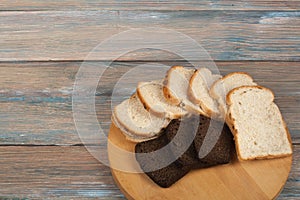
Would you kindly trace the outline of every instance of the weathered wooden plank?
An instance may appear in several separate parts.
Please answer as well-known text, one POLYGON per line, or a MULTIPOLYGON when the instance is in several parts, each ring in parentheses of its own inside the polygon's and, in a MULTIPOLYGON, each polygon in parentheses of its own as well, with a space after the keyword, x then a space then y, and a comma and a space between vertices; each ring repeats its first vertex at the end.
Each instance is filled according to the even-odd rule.
MULTIPOLYGON (((0 86, 1 96, 20 96, 24 95, 31 96, 35 93, 47 97, 55 94, 55 96, 67 96, 71 94, 77 71, 82 64, 82 62, 31 62, 17 63, 0 63, 0 86)), ((223 76, 234 71, 243 71, 249 73, 255 80, 261 84, 271 88, 278 94, 282 95, 287 94, 290 96, 295 96, 299 95, 299 89, 297 84, 300 80, 300 62, 266 61, 259 62, 247 61, 223 62, 217 61, 215 63, 223 76)), ((192 67, 188 62, 172 61, 174 62, 165 61, 144 62, 113 62, 102 76, 100 85, 103 90, 102 92, 109 92, 104 90, 106 88, 111 89, 117 80, 116 79, 126 74, 130 70, 149 64, 165 65, 166 67, 176 65, 182 65, 188 67, 192 67)), ((91 62, 100 67, 104 65, 102 62, 91 62)), ((200 61, 198 65, 202 65, 200 61)))
POLYGON ((124 197, 115 185, 111 176, 109 168, 103 165, 96 160, 88 153, 84 147, 0 147, 0 154, 1 160, 0 167, 0 197, 14 197, 39 199, 52 198, 89 198, 112 199, 118 199, 124 197))
MULTIPOLYGON (((0 147, 0 155, 1 159, 0 168, 0 197, 11 197, 42 199, 50 198, 69 199, 69 198, 76 199, 90 198, 105 199, 121 199, 124 197, 115 185, 111 176, 110 169, 97 161, 87 152, 85 148, 80 146, 60 147, 55 146, 35 147, 26 147, 10 146, 8 147, 0 147)), ((300 145, 294 145, 294 156, 292 168, 289 178, 279 198, 280 199, 294 199, 299 197, 300 189, 299 178, 300 180, 300 164, 298 161, 300 158, 300 145)))
POLYGON ((83 10, 87 9, 92 10, 104 9, 111 10, 279 10, 294 10, 299 9, 300 5, 298 0, 289 1, 285 0, 278 0, 274 1, 272 0, 234 1, 217 1, 209 0, 199 1, 195 0, 181 1, 177 0, 177 1, 166 0, 160 1, 154 0, 140 1, 132 0, 124 2, 120 0, 110 1, 102 0, 98 1, 94 0, 81 1, 71 0, 66 1, 50 0, 43 1, 33 0, 15 0, 17 1, 2 0, 0 3, 0 10, 22 10, 20 11, 29 10, 73 10, 78 9, 83 10))
MULTIPOLYGON (((1 126, 0 130, 1 134, 0 139, 0 145, 7 144, 23 144, 46 145, 70 145, 82 143, 78 137, 73 118, 71 103, 71 101, 67 102, 61 103, 48 103, 42 102, 30 104, 32 103, 17 102, 1 103, 0 102, 1 118, 0 122, 1 126)), ((295 101, 285 101, 285 97, 281 97, 277 102, 287 123, 292 136, 292 140, 295 144, 300 142, 300 130, 299 109, 300 111, 299 103, 295 103, 295 101)), ((98 111, 98 119, 105 132, 108 132, 110 123, 111 111, 111 101, 107 101, 106 103, 101 103, 101 100, 96 100, 96 108, 98 111)), ((92 137, 89 143, 94 143, 95 141, 92 137)), ((298 97, 296 102, 299 102, 300 98, 298 97)))
MULTIPOLYGON (((56 62, 36 63, 0 63, 0 144, 10 144, 63 145, 82 144, 77 134, 73 118, 72 107, 72 90, 76 75, 81 63, 56 62)), ((276 101, 279 106, 291 132, 294 143, 300 143, 300 120, 299 116, 300 110, 300 92, 299 87, 300 79, 299 62, 216 62, 222 74, 226 74, 235 71, 244 71, 250 73, 258 83, 272 89, 275 93, 276 97, 276 101)), ((126 73, 130 75, 129 71, 145 63, 133 62, 116 62, 105 72, 100 81, 96 94, 96 107, 98 119, 105 131, 108 132, 109 128, 111 112, 111 95, 117 81, 126 73)), ((132 86, 128 86, 121 91, 133 91, 138 81, 142 81, 150 75, 145 74, 139 76, 134 79, 125 79, 125 83, 133 82, 132 86)), ((161 62, 169 66, 177 64, 189 66, 189 63, 179 62, 161 62)), ((116 100, 121 101, 123 97, 116 95, 116 100)), ((92 139, 91 143, 95 143, 92 139)))
MULTIPOLYGON (((199 42, 210 54, 214 60, 283 60, 296 61, 300 59, 300 42, 299 38, 300 24, 300 13, 296 11, 173 11, 127 11, 103 10, 85 11, 80 10, 76 11, 50 11, 10 12, 0 12, 0 39, 1 43, 0 52, 0 61, 17 61, 80 60, 84 60, 90 51, 101 42, 115 34, 134 28, 165 28, 184 33, 199 42)), ((182 58, 174 54, 174 52, 156 51, 148 49, 141 49, 122 56, 117 60, 182 60, 182 58)), ((128 37, 112 44, 105 50, 88 58, 92 60, 111 60, 117 50, 123 51, 125 47, 134 47, 135 37, 128 37)), ((173 38, 169 35, 161 44, 166 47, 171 40, 172 47, 193 53, 194 48, 177 38, 173 38)), ((147 47, 147 39, 145 38, 145 48, 147 47)))

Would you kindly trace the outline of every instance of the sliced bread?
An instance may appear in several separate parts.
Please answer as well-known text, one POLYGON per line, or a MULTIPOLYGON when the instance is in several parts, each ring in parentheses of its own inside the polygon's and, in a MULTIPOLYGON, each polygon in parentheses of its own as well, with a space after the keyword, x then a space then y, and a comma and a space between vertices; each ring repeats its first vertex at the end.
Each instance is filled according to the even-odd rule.
POLYGON ((200 105, 202 109, 207 115, 211 117, 219 115, 219 111, 217 102, 210 96, 209 91, 213 83, 221 78, 221 75, 216 74, 212 74, 210 70, 206 68, 202 68, 198 70, 197 70, 192 76, 190 80, 188 92, 188 95, 191 101, 196 104, 200 105))
POLYGON ((204 168, 220 164, 224 164, 230 162, 232 152, 234 145, 233 141, 233 137, 229 129, 226 124, 225 124, 202 115, 193 115, 180 119, 172 120, 165 130, 165 135, 167 136, 168 142, 173 142, 173 144, 169 144, 171 151, 176 157, 180 155, 177 161, 181 164, 185 166, 190 166, 191 169, 204 168))
POLYGON ((290 135, 278 107, 274 102, 274 95, 271 90, 260 86, 243 86, 232 90, 228 93, 226 101, 229 106, 227 118, 227 122, 234 135, 237 153, 240 160, 245 160, 280 157, 292 154, 292 149, 290 135))
POLYGON ((205 163, 210 166, 229 163, 231 159, 234 147, 233 135, 232 134, 226 123, 215 120, 204 116, 200 116, 200 121, 197 133, 194 142, 195 148, 201 162, 205 163))
POLYGON ((114 115, 114 113, 112 113, 111 119, 114 125, 121 130, 121 131, 124 135, 127 140, 132 142, 139 143, 137 142, 142 142, 150 140, 157 138, 157 136, 156 135, 152 137, 142 136, 135 135, 127 130, 127 129, 120 124, 114 115))
POLYGON ((216 81, 212 86, 210 90, 210 94, 213 98, 217 100, 220 113, 224 119, 224 116, 225 118, 227 112, 226 97, 227 93, 231 90, 238 87, 242 86, 246 86, 257 85, 249 74, 242 72, 233 72, 216 81))
POLYGON ((187 114, 187 111, 180 107, 169 103, 164 96, 163 91, 163 86, 162 81, 156 81, 146 82, 142 82, 138 83, 137 92, 137 94, 140 100, 143 104, 146 109, 154 114, 160 117, 165 117, 171 119, 176 119, 181 117, 187 114))
POLYGON ((170 120, 163 118, 158 117, 152 114, 145 109, 135 93, 131 98, 124 101, 120 104, 115 107, 113 115, 115 124, 117 126, 122 130, 126 130, 125 132, 128 139, 134 141, 140 141, 152 139, 159 136, 161 129, 167 126, 170 120))
POLYGON ((189 166, 192 168, 190 169, 198 168, 202 168, 206 166, 204 163, 200 162, 199 158, 198 160, 198 155, 195 149, 193 141, 195 137, 199 123, 199 116, 193 116, 192 114, 192 116, 179 119, 172 120, 169 125, 168 125, 164 131, 165 134, 168 140, 168 142, 173 142, 173 143, 169 145, 172 153, 175 155, 173 156, 179 156, 178 158, 178 162, 183 165, 185 166, 189 166), (176 135, 176 139, 174 139, 175 137, 176 135))
POLYGON ((190 78, 191 78, 195 71, 195 69, 187 69, 181 66, 172 66, 168 71, 165 78, 164 83, 163 90, 165 98, 172 104, 175 105, 180 106, 184 109, 190 112, 198 114, 202 114, 206 115, 206 113, 201 109, 199 105, 196 105, 189 100, 188 97, 188 91, 190 78))
POLYGON ((135 146, 136 158, 141 168, 152 181, 164 188, 169 187, 180 179, 191 170, 188 166, 183 166, 174 158, 174 162, 162 168, 158 168, 161 164, 161 159, 168 159, 173 156, 172 153, 168 147, 165 147, 165 150, 160 150, 162 151, 158 156, 151 153, 162 148, 168 144, 165 133, 156 139, 140 143, 135 146))

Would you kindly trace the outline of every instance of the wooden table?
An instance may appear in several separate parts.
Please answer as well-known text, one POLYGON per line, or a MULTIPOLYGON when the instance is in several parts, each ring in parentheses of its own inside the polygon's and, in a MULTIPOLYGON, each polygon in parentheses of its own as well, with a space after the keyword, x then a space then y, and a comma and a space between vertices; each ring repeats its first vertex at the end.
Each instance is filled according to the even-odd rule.
MULTIPOLYGON (((101 199, 124 199, 123 195, 115 185, 109 169, 91 156, 85 148, 77 134, 72 115, 72 90, 76 73, 88 53, 103 40, 117 33, 134 28, 142 28, 151 27, 172 29, 188 35, 200 43, 214 59, 222 74, 226 74, 232 71, 245 71, 250 73, 258 83, 274 90, 276 97, 276 102, 279 106, 291 132, 294 150, 294 158, 291 173, 279 199, 300 199, 300 67, 300 0, 279 0, 227 1, 229 2, 208 0, 200 1, 193 0, 172 2, 168 0, 160 1, 122 1, 70 0, 66 1, 54 0, 50 1, 26 0, 19 1, 1 0, 0 5, 0 173, 0 198, 53 199, 51 198, 74 199, 96 198, 101 199)), ((113 63, 96 91, 96 105, 98 120, 108 132, 110 119, 110 98, 116 79, 138 64, 156 62, 171 65, 188 65, 185 61, 171 54, 158 52, 148 49, 126 54, 113 63)), ((104 63, 117 47, 112 47, 111 51, 101 57, 92 58, 89 62, 104 63)))

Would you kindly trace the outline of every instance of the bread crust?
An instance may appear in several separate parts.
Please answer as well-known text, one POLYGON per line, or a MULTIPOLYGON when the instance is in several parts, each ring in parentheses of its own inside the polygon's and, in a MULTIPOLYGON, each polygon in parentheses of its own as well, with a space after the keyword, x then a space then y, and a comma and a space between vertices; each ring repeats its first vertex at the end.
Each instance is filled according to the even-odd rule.
MULTIPOLYGON (((248 160, 263 159, 269 159, 273 158, 284 157, 292 155, 292 153, 275 155, 260 156, 245 158, 241 156, 238 141, 238 133, 236 129, 235 128, 235 120, 236 119, 232 118, 231 111, 231 107, 230 107, 233 103, 231 100, 231 95, 236 91, 240 89, 252 89, 250 88, 256 89, 260 89, 265 90, 271 93, 272 93, 272 102, 274 102, 274 95, 273 91, 265 87, 256 85, 254 86, 241 86, 234 89, 229 92, 226 97, 226 102, 229 106, 228 112, 226 116, 226 122, 228 126, 233 134, 235 142, 236 151, 237 153, 238 159, 244 161, 248 160)), ((281 120, 283 123, 289 143, 290 146, 292 151, 293 151, 291 138, 289 131, 283 118, 281 114, 281 120)))
POLYGON ((156 111, 151 109, 151 107, 144 98, 142 94, 141 93, 140 88, 140 84, 142 84, 142 82, 141 82, 137 84, 139 85, 138 86, 136 92, 136 93, 141 102, 146 110, 152 114, 158 117, 162 117, 162 118, 164 117, 172 119, 177 119, 183 116, 185 115, 177 114, 172 113, 170 116, 170 113, 164 112, 156 112, 156 111))
MULTIPOLYGON (((164 83, 163 89, 164 95, 168 102, 171 104, 182 107, 183 108, 187 111, 190 112, 197 114, 201 114, 207 116, 207 113, 204 112, 199 105, 194 104, 188 100, 188 94, 187 95, 187 100, 194 106, 191 106, 188 104, 185 105, 185 99, 183 100, 179 99, 173 95, 170 89, 169 84, 169 77, 172 70, 179 69, 183 69, 184 71, 184 67, 182 66, 172 66, 168 71, 166 75, 163 83, 164 83), (198 109, 196 109, 192 107, 195 106, 200 108, 198 109)), ((197 69, 193 69, 193 74, 196 70, 197 69)), ((189 92, 187 90, 186 92, 187 94, 189 92)))
POLYGON ((199 72, 197 69, 192 76, 189 82, 188 93, 188 98, 194 103, 200 105, 201 101, 196 98, 193 91, 192 86, 194 81, 196 77, 199 73, 199 72))
POLYGON ((290 154, 287 155, 292 155, 293 151, 293 148, 291 136, 286 123, 285 120, 284 120, 282 115, 281 114, 281 119, 284 125, 284 127, 286 131, 288 139, 292 153, 290 154))
MULTIPOLYGON (((224 108, 219 102, 219 97, 216 92, 216 85, 228 78, 235 75, 243 75, 248 76, 253 82, 253 79, 248 73, 244 72, 232 72, 224 76, 218 80, 214 82, 210 89, 209 93, 213 99, 214 98, 217 101, 218 107, 220 114, 221 117, 225 117, 226 119, 226 110, 224 110, 224 108)), ((226 102, 226 98, 225 96, 225 100, 226 102)))
POLYGON ((265 90, 271 93, 272 93, 272 103, 274 100, 274 92, 268 88, 262 86, 256 85, 252 86, 242 86, 235 88, 231 90, 230 90, 226 96, 226 101, 227 105, 232 105, 231 97, 230 96, 236 91, 243 88, 246 89, 248 88, 249 89, 253 88, 254 90, 255 88, 258 89, 265 90))
POLYGON ((163 82, 163 92, 165 97, 169 102, 169 103, 174 105, 179 106, 181 102, 181 100, 180 100, 174 96, 173 95, 169 88, 170 88, 169 85, 169 77, 171 72, 176 69, 179 68, 183 69, 185 67, 181 66, 172 66, 167 72, 165 78, 163 82))
POLYGON ((120 130, 128 141, 130 141, 136 143, 142 142, 154 139, 160 136, 158 135, 156 135, 152 137, 146 138, 141 137, 137 136, 133 136, 133 134, 119 123, 116 118, 115 120, 112 114, 111 120, 114 126, 120 130))
MULTIPOLYGON (((211 117, 215 117, 219 116, 219 113, 217 112, 215 112, 207 107, 203 102, 203 101, 200 100, 195 97, 192 87, 193 86, 193 82, 195 81, 196 76, 200 73, 199 70, 196 70, 192 76, 189 82, 188 93, 188 98, 194 103, 200 106, 201 109, 205 112, 206 116, 211 117)), ((209 90, 208 93, 210 94, 209 90)))
MULTIPOLYGON (((274 155, 260 156, 245 158, 240 154, 240 151, 238 141, 238 135, 237 131, 234 127, 234 119, 228 119, 227 117, 226 122, 232 133, 234 137, 235 142, 235 146, 238 159, 242 161, 252 160, 269 159, 275 158, 284 157, 292 155, 293 154, 284 154, 274 155)), ((290 135, 288 131, 287 130, 287 133, 288 139, 292 150, 292 145, 290 135)))
POLYGON ((151 110, 151 106, 148 104, 147 103, 142 94, 141 95, 140 87, 141 81, 140 83, 139 82, 136 90, 136 93, 140 101, 143 105, 144 108, 149 112, 150 112, 158 117, 165 117, 165 113, 162 113, 156 112, 153 110, 151 110))
POLYGON ((206 113, 208 117, 210 117, 214 118, 218 116, 218 113, 214 112, 210 109, 204 104, 200 106, 202 110, 206 113))
MULTIPOLYGON (((133 133, 127 129, 125 124, 124 124, 120 121, 116 118, 118 117, 113 117, 116 119, 113 121, 117 122, 118 127, 122 130, 127 133, 127 135, 131 135, 135 137, 142 137, 144 141, 144 137, 145 139, 154 137, 159 135, 159 133, 149 133, 148 135, 137 133, 133 133), (131 134, 128 134, 129 132, 131 134)), ((169 123, 169 120, 165 118, 164 119, 164 123, 162 127, 161 128, 161 129, 165 128, 169 123)), ((135 92, 129 99, 138 98, 135 92)), ((115 115, 116 109, 116 108, 115 106, 113 113, 113 115, 115 115)))
POLYGON ((215 94, 215 90, 216 84, 217 84, 221 82, 227 78, 234 75, 238 74, 242 75, 246 75, 247 76, 253 80, 253 79, 248 73, 244 72, 234 72, 230 73, 224 76, 218 80, 213 83, 210 89, 210 91, 209 91, 211 96, 215 99, 217 99, 218 98, 216 92, 215 94))

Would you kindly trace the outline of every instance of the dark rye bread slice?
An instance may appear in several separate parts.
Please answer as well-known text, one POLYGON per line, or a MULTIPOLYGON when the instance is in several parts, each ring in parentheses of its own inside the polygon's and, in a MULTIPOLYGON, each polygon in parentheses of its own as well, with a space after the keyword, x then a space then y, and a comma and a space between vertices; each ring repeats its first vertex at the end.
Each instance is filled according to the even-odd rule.
POLYGON ((155 168, 159 163, 159 159, 150 154, 146 155, 149 157, 143 157, 142 155, 136 154, 136 158, 142 169, 155 183, 162 187, 169 187, 181 178, 191 170, 198 168, 204 168, 221 164, 229 163, 231 158, 233 147, 234 149, 233 137, 226 124, 211 119, 201 115, 197 115, 180 119, 173 119, 161 136, 155 139, 139 143, 135 147, 135 153, 147 153, 152 152, 161 148, 168 144, 172 140, 175 145, 168 145, 167 147, 161 156, 168 158, 172 157, 175 161, 169 165, 161 169, 148 172, 151 169, 155 168), (208 155, 203 158, 199 159, 198 153, 208 131, 213 136, 220 131, 222 131, 219 138, 210 138, 213 140, 217 140, 216 144, 208 154, 208 155), (176 140, 173 140, 179 129, 181 132, 176 140), (190 140, 186 140, 188 136, 194 138, 192 143, 189 144, 190 140), (176 161, 175 155, 180 155, 176 161), (186 151, 183 147, 189 146, 186 151), (194 131, 197 131, 195 136, 194 131))
MULTIPOLYGON (((142 169, 146 174, 149 177, 158 185, 165 188, 169 187, 176 182, 186 174, 190 171, 189 167, 183 166, 176 161, 167 166, 157 170, 149 171, 149 169, 154 169, 158 166, 159 158, 155 157, 151 154, 147 154, 147 157, 140 154, 136 154, 136 158, 142 169)), ((162 148, 168 143, 166 136, 164 134, 159 137, 155 139, 139 143, 135 147, 135 153, 148 153, 155 151, 162 148)), ((173 156, 173 155, 168 147, 161 155, 163 157, 169 158, 173 156)))
MULTIPOLYGON (((180 119, 172 120, 166 129, 164 134, 167 136, 168 142, 173 141, 174 145, 170 145, 170 149, 174 156, 180 155, 177 161, 184 166, 188 166, 192 169, 203 168, 220 164, 224 164, 230 162, 231 157, 232 153, 232 149, 234 148, 233 137, 227 125, 221 122, 214 120, 202 115, 192 115, 192 116, 180 119), (199 155, 198 153, 203 143, 204 139, 208 132, 210 134, 208 142, 215 144, 211 150, 204 158, 199 159, 199 155), (178 134, 175 141, 174 137, 176 134, 178 134), (191 144, 191 138, 194 138, 194 140, 191 144), (187 145, 189 147, 186 149, 187 145), (213 141, 217 141, 216 143, 213 141)), ((206 145, 203 147, 207 147, 206 145)))
POLYGON ((163 134, 165 134, 169 143, 170 142, 172 141, 172 145, 170 145, 171 152, 172 152, 174 156, 176 156, 180 155, 178 158, 177 162, 178 162, 184 166, 188 166, 192 169, 198 168, 202 168, 206 166, 206 164, 201 162, 198 157, 193 141, 197 132, 197 128, 199 124, 199 117, 198 115, 196 116, 186 117, 184 118, 172 120, 165 130, 163 134), (174 139, 175 135, 177 137, 174 139))
POLYGON ((197 134, 194 140, 194 143, 196 151, 199 152, 203 144, 203 147, 200 151, 209 152, 208 154, 202 158, 202 156, 200 153, 200 160, 210 166, 214 165, 230 163, 232 152, 234 149, 234 145, 233 136, 230 130, 226 124, 222 122, 211 119, 201 115, 197 134), (209 140, 206 141, 208 145, 204 145, 203 143, 204 139, 207 134, 210 134, 209 140), (213 148, 209 151, 210 147, 209 143, 210 144, 215 144, 213 148))

